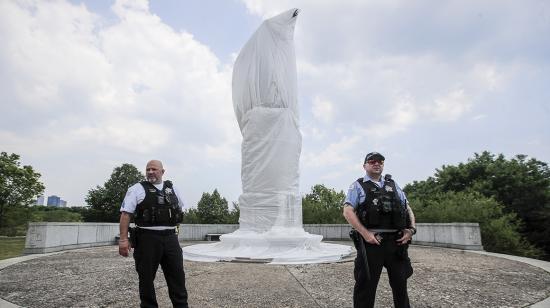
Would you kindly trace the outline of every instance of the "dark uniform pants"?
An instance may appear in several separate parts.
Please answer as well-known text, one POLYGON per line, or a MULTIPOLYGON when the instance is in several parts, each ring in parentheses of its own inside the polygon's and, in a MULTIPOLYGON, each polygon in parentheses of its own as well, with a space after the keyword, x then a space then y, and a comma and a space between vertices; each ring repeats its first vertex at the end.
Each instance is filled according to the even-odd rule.
POLYGON ((392 289, 394 305, 397 308, 410 308, 407 290, 407 279, 412 273, 412 268, 409 260, 407 256, 403 256, 402 251, 403 247, 397 245, 396 241, 397 235, 384 235, 381 245, 376 245, 370 244, 365 241, 365 245, 370 273, 370 280, 367 280, 363 257, 359 254, 355 260, 355 266, 354 270, 355 282, 353 299, 355 308, 374 307, 376 291, 383 266, 386 268, 389 278, 389 282, 392 289))
POLYGON ((187 300, 187 293, 185 285, 185 275, 183 267, 183 262, 182 251, 176 234, 172 230, 166 231, 157 231, 141 229, 137 228, 137 241, 134 253, 135 264, 139 279, 139 290, 141 303, 141 307, 158 307, 154 285, 153 283, 160 263, 168 288, 169 294, 173 307, 188 307, 187 300))

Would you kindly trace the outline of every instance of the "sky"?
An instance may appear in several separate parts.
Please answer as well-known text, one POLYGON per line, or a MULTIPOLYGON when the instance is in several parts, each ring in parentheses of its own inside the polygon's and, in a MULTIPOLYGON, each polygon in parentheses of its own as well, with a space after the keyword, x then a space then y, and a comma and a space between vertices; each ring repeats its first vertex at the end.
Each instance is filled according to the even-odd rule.
POLYGON ((240 177, 242 137, 234 114, 231 93, 232 65, 240 50, 264 19, 292 8, 300 8, 294 36, 298 74, 298 99, 300 106, 300 127, 303 139, 300 167, 300 193, 307 194, 316 183, 344 192, 355 179, 364 175, 362 165, 366 152, 378 151, 386 156, 385 170, 402 186, 431 176, 444 165, 456 165, 485 150, 511 158, 519 153, 550 163, 550 3, 546 1, 395 1, 338 1, 170 0, 66 1, 0 0, 0 151, 21 155, 21 164, 30 165, 41 174, 46 196, 56 194, 73 206, 85 205, 87 191, 105 183, 115 168, 129 162, 143 171, 149 159, 162 159, 166 170, 165 179, 174 180, 189 206, 195 206, 203 192, 219 191, 231 204, 242 193, 240 177))

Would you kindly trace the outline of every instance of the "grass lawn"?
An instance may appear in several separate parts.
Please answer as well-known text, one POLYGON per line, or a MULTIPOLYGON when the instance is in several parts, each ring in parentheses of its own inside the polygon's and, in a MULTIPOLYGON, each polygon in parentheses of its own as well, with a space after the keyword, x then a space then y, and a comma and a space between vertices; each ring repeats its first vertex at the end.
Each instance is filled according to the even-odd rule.
POLYGON ((3 235, 0 239, 0 260, 2 260, 14 257, 20 256, 22 255, 25 243, 25 237, 4 237, 3 235))

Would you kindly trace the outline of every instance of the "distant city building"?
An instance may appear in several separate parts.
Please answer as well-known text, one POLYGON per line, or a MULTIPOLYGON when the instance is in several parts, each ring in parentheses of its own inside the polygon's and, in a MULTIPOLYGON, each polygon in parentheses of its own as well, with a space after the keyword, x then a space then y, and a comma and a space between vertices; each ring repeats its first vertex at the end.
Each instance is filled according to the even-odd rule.
POLYGON ((59 206, 60 200, 61 200, 60 197, 59 197, 55 195, 52 195, 47 198, 47 206, 59 206))
POLYGON ((57 206, 59 203, 60 197, 53 195, 52 195, 47 198, 47 205, 50 206, 57 206))
MULTIPOLYGON (((67 201, 63 200, 61 197, 54 195, 50 195, 52 196, 48 196, 46 204, 47 206, 60 207, 66 207, 67 205, 67 201)), ((38 200, 37 201, 38 203, 38 200)))
POLYGON ((44 202, 45 200, 43 195, 40 196, 39 195, 35 203, 37 205, 43 206, 44 204, 44 202))

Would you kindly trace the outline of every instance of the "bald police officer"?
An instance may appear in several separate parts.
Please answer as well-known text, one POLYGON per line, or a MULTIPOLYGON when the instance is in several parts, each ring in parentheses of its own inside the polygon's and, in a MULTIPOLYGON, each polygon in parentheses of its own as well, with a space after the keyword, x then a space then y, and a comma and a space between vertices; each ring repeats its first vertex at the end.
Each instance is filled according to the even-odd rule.
POLYGON ((167 283, 170 299, 174 307, 188 307, 182 252, 175 229, 182 220, 183 200, 177 190, 170 181, 163 181, 164 170, 161 160, 150 160, 146 166, 146 180, 129 187, 121 207, 119 253, 126 258, 131 250, 128 236, 129 224, 133 215, 136 226, 132 241, 134 248, 135 267, 139 277, 139 288, 141 307, 158 307, 154 285, 154 280, 160 263, 167 283))
POLYGON ((354 274, 355 282, 353 299, 354 307, 374 307, 376 291, 382 268, 386 267, 393 295, 394 307, 410 307, 407 289, 407 279, 412 273, 411 263, 407 253, 408 243, 416 232, 414 215, 404 193, 389 175, 382 177, 385 159, 383 155, 377 152, 371 152, 366 155, 363 167, 366 171, 366 175, 352 183, 348 191, 344 204, 343 215, 348 222, 358 234, 354 240, 358 251, 355 263, 354 274))

